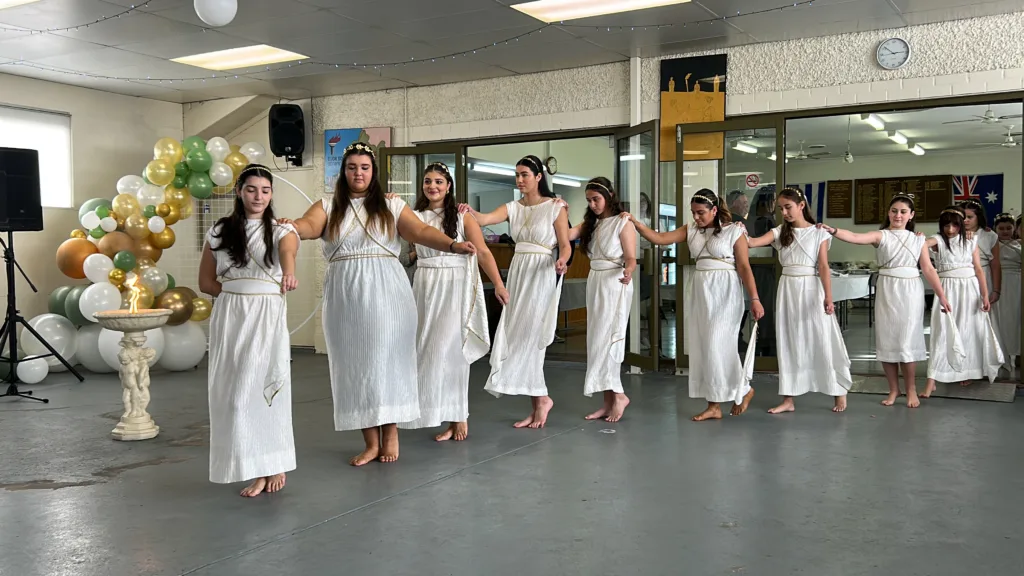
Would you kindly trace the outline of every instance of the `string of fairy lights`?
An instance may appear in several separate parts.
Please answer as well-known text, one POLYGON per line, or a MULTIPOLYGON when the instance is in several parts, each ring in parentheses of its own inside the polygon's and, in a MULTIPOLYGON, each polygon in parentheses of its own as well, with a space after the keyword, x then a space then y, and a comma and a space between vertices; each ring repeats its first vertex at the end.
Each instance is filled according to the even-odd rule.
MULTIPOLYGON (((40 65, 26 60, 15 60, 0 63, 0 71, 3 66, 22 67, 53 73, 97 80, 116 81, 155 84, 180 84, 230 80, 260 80, 250 75, 276 72, 301 67, 313 67, 376 71, 380 73, 387 69, 470 57, 483 51, 514 44, 552 28, 579 30, 591 30, 608 33, 636 32, 677 28, 697 27, 726 22, 739 18, 810 7, 818 0, 803 0, 771 8, 767 8, 687 22, 643 25, 607 26, 596 26, 561 22, 542 25, 532 30, 473 48, 436 56, 422 57, 411 57, 407 60, 387 62, 325 62, 313 60, 303 60, 277 66, 262 66, 199 76, 171 78, 146 76, 131 77, 115 76, 68 70, 40 65)), ((119 13, 74 26, 42 29, 15 28, 0 25, 0 32, 18 32, 34 34, 50 34, 77 30, 120 18, 149 5, 150 0, 137 5, 133 5, 119 13)))

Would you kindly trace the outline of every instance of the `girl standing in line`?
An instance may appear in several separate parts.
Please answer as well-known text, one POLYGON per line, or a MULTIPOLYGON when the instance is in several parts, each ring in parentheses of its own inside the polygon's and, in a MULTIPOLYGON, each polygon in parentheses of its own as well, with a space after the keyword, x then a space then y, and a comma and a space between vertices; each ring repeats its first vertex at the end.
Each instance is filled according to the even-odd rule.
POLYGON ((995 221, 995 231, 999 239, 998 248, 1002 280, 1000 286, 1002 292, 997 302, 993 304, 991 316, 998 329, 999 340, 1004 357, 1004 367, 1011 379, 1014 377, 1016 358, 1020 355, 1021 311, 1021 244, 1018 233, 1020 219, 1014 220, 1012 214, 999 214, 995 221))
POLYGON ((924 313, 924 289, 920 278, 922 274, 932 287, 944 313, 948 313, 951 309, 925 246, 925 237, 914 234, 914 200, 909 194, 897 194, 891 199, 885 222, 878 231, 860 233, 819 225, 835 237, 847 243, 875 246, 879 266, 875 304, 876 322, 875 335, 877 360, 882 363, 889 386, 889 395, 881 404, 892 407, 899 395, 899 374, 902 370, 907 392, 907 406, 914 409, 921 404, 916 392, 915 373, 916 363, 927 359, 922 322, 924 313))
POLYGON ((451 238, 420 220, 401 198, 386 198, 380 182, 374 151, 371 147, 358 141, 345 148, 342 160, 343 175, 338 178, 333 197, 314 204, 294 224, 302 239, 321 239, 324 255, 328 262, 323 291, 323 326, 328 353, 334 405, 335 430, 342 431, 361 429, 366 448, 349 462, 359 467, 374 460, 393 463, 399 459, 398 423, 412 422, 420 417, 416 355, 417 316, 413 291, 399 259, 401 247, 399 236, 414 244, 453 254, 475 254, 475 246, 451 238), (414 361, 396 361, 395 354, 411 352, 414 361))
POLYGON ((976 240, 979 251, 981 265, 985 273, 987 285, 990 289, 989 296, 990 304, 994 306, 1001 298, 1001 289, 1002 277, 999 239, 997 234, 988 228, 986 212, 979 201, 971 199, 960 203, 960 207, 964 212, 965 216, 964 225, 966 232, 976 240))
POLYGON ((470 365, 489 352, 490 341, 484 297, 479 271, 482 267, 495 287, 496 298, 504 305, 508 303, 509 295, 502 281, 495 260, 487 247, 480 227, 470 215, 459 215, 454 198, 453 179, 446 164, 438 162, 427 166, 423 174, 422 194, 417 201, 415 215, 430 226, 459 241, 470 241, 476 248, 476 257, 458 256, 423 246, 418 247, 417 272, 412 285, 418 314, 417 351, 420 418, 399 427, 412 429, 438 426, 445 422, 450 422, 449 428, 434 438, 438 441, 465 440, 468 435, 468 392, 470 365))
POLYGON ((816 226, 802 191, 793 188, 785 188, 778 194, 777 205, 781 208, 784 223, 758 238, 748 240, 750 248, 771 246, 777 250, 782 268, 776 299, 776 327, 779 370, 779 394, 784 397, 782 404, 769 410, 771 414, 795 411, 793 397, 817 391, 835 398, 833 412, 844 412, 847 406, 846 395, 852 383, 849 359, 841 331, 834 315, 828 254, 832 236, 816 226))
POLYGON ((977 238, 967 239, 964 223, 965 213, 961 208, 953 206, 946 209, 940 214, 939 233, 929 238, 926 247, 934 252, 935 266, 944 292, 954 311, 943 318, 937 308, 933 308, 931 316, 930 345, 926 390, 922 397, 930 397, 935 388, 935 382, 959 382, 966 387, 970 380, 985 378, 994 381, 1002 361, 1002 355, 990 321, 987 282, 980 260, 977 238))
POLYGON ((235 198, 232 213, 220 219, 207 233, 199 270, 199 289, 215 298, 210 322, 208 388, 210 419, 210 481, 221 484, 253 480, 240 494, 252 498, 263 492, 277 492, 285 486, 286 473, 296 468, 292 422, 290 380, 290 342, 284 293, 296 289, 295 264, 299 239, 294 227, 275 222, 273 207, 273 178, 266 166, 249 165, 240 174, 235 187, 235 198))
POLYGON ((543 428, 553 403, 548 393, 543 370, 546 349, 554 339, 562 276, 566 273, 571 250, 568 238, 568 218, 566 210, 556 201, 538 157, 529 154, 516 163, 516 185, 522 196, 522 200, 510 202, 487 214, 481 214, 467 205, 460 206, 461 210, 470 211, 482 228, 508 220, 511 235, 515 242, 515 251, 508 275, 509 302, 504 309, 496 331, 490 356, 491 372, 484 389, 495 396, 508 395, 526 395, 532 397, 532 411, 528 417, 515 423, 515 427, 543 428))
POLYGON ((731 216, 721 199, 708 189, 701 189, 691 198, 690 209, 695 223, 667 232, 655 232, 632 216, 628 216, 642 237, 656 245, 669 245, 686 241, 691 255, 696 261, 692 288, 688 288, 685 296, 686 328, 689 340, 689 396, 708 400, 708 408, 691 419, 697 421, 722 418, 721 403, 734 403, 731 415, 741 415, 746 411, 755 393, 740 361, 736 345, 745 306, 741 286, 745 287, 751 301, 751 315, 755 321, 760 320, 764 315, 749 262, 747 241, 742 226, 730 224, 731 216))

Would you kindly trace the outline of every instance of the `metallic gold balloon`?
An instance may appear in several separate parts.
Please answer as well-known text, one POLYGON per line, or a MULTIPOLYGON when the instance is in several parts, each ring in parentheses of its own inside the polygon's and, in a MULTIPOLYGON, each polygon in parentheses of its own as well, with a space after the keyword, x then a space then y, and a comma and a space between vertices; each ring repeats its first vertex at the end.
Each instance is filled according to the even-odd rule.
POLYGON ((239 152, 233 152, 225 158, 224 163, 228 165, 232 170, 234 177, 236 180, 241 172, 248 164, 248 159, 239 152))
POLYGON ((127 194, 120 194, 115 197, 112 203, 112 209, 119 215, 126 217, 133 214, 139 213, 141 209, 138 201, 135 196, 127 194))
POLYGON ((155 261, 147 257, 139 257, 136 262, 137 267, 141 272, 149 268, 156 266, 155 261))
POLYGON ((165 186, 171 183, 175 177, 175 163, 163 158, 150 161, 146 166, 145 173, 147 179, 154 184, 158 186, 165 186))
POLYGON ((78 229, 73 229, 68 237, 72 238, 81 239, 86 239, 87 235, 84 230, 78 229))
POLYGON ((120 289, 124 286, 124 282, 126 281, 126 272, 123 270, 117 268, 113 268, 108 274, 108 281, 112 284, 120 289))
POLYGON ((212 312, 212 305, 208 300, 201 298, 195 298, 192 300, 193 308, 193 312, 190 318, 191 321, 200 322, 209 318, 212 312))
POLYGON ((232 153, 240 152, 240 145, 234 144, 230 144, 229 146, 232 153))
MULTIPOLYGON (((178 206, 170 205, 169 208, 168 215, 163 217, 167 226, 170 226, 178 222, 181 218, 181 210, 178 206)), ((191 201, 184 206, 191 207, 191 201)))
POLYGON ((171 210, 171 206, 166 203, 162 203, 156 206, 156 215, 161 216, 159 217, 166 218, 170 214, 171 210))
POLYGON ((162 255, 162 249, 156 247, 151 243, 152 236, 151 236, 138 241, 134 246, 132 250, 137 259, 145 259, 154 263, 159 261, 162 255))
POLYGON ((172 313, 167 322, 168 325, 174 326, 182 324, 190 319, 194 311, 193 306, 193 300, 185 293, 176 289, 173 289, 164 291, 156 300, 155 304, 156 308, 171 310, 172 313))
POLYGON ((185 188, 178 188, 168 187, 165 191, 165 203, 174 206, 180 207, 187 203, 190 203, 192 199, 190 192, 185 188))
POLYGON ((148 224, 148 222, 145 217, 138 213, 134 213, 125 220, 125 231, 128 235, 137 240, 140 240, 150 235, 148 224))
MULTIPOLYGON (((153 309, 155 298, 151 289, 140 283, 136 283, 135 287, 139 290, 139 300, 137 305, 139 309, 153 309)), ((126 310, 130 308, 130 299, 133 292, 127 285, 121 294, 121 309, 126 310)))
POLYGON ((150 235, 150 243, 154 246, 161 249, 167 249, 173 246, 176 238, 174 232, 169 226, 159 233, 150 235))
POLYGON ((112 259, 118 252, 127 251, 133 251, 135 246, 135 242, 133 238, 123 232, 117 231, 105 234, 99 241, 99 251, 112 259))
POLYGON ((180 220, 185 220, 191 217, 193 213, 193 209, 194 205, 191 201, 180 208, 179 216, 180 220))
POLYGON ((199 298, 198 294, 192 289, 184 286, 180 286, 175 289, 189 295, 190 298, 194 300, 194 299, 199 298))
POLYGON ((183 156, 183 150, 180 142, 172 138, 165 138, 158 140, 154 147, 154 159, 164 159, 168 161, 173 165, 182 160, 183 156))
POLYGON ((88 240, 79 238, 69 238, 62 243, 59 247, 56 254, 56 262, 59 270, 67 276, 74 279, 82 279, 86 278, 83 266, 86 258, 91 255, 99 252, 98 247, 88 240))

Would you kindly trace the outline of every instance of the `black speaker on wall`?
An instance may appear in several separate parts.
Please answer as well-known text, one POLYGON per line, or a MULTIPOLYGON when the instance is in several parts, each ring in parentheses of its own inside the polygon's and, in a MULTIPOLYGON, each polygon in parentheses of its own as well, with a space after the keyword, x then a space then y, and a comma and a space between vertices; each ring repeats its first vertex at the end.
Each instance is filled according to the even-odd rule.
POLYGON ((38 151, 29 149, 0 148, 0 231, 43 231, 43 215, 41 200, 38 151))
POLYGON ((269 140, 271 151, 274 156, 287 158, 296 166, 301 166, 301 156, 304 152, 305 136, 304 115, 300 106, 293 104, 275 104, 270 107, 269 116, 269 140))

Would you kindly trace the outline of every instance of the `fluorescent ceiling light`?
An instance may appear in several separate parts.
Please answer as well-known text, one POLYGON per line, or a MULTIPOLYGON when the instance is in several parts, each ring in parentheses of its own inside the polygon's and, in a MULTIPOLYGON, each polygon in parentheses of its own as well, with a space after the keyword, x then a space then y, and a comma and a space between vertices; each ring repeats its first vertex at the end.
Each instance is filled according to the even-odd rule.
POLYGON ((925 155, 925 150, 919 145, 915 144, 911 146, 908 146, 908 151, 918 156, 925 155))
POLYGON ((13 7, 33 3, 40 0, 0 0, 0 9, 10 8, 13 7))
POLYGON ((514 170, 503 168, 477 164, 473 164, 472 169, 473 171, 498 175, 507 176, 515 176, 516 174, 514 170))
POLYGON ((747 153, 754 154, 758 152, 757 148, 747 143, 741 142, 737 142, 733 147, 735 150, 747 153))
POLYGON ((777 155, 775 152, 771 152, 773 153, 767 158, 771 161, 776 161, 777 159, 777 155))
POLYGON ((412 181, 389 181, 388 184, 391 185, 412 185, 412 181))
POLYGON ((861 120, 868 124, 878 131, 884 130, 885 126, 884 122, 880 118, 874 114, 861 114, 861 120))
POLYGON ((643 154, 630 154, 621 156, 620 156, 619 160, 622 162, 629 161, 636 161, 645 160, 646 156, 643 154))
POLYGON ((683 150, 684 155, 705 155, 709 154, 709 150, 687 150, 683 150))
POLYGON ((308 59, 307 56, 265 45, 256 45, 170 59, 174 62, 217 71, 231 70, 253 66, 259 66, 308 59))
POLYGON ((888 131, 888 138, 894 142, 901 145, 906 145, 908 141, 906 137, 897 131, 888 131))
POLYGON ((733 172, 731 173, 726 173, 726 176, 746 176, 750 174, 754 174, 759 176, 763 174, 763 172, 733 172))
POLYGON ((701 174, 698 172, 683 172, 683 176, 698 176, 701 174))
POLYGON ((510 7, 546 23, 551 23, 597 16, 627 12, 686 3, 691 0, 538 0, 514 5, 510 7))
POLYGON ((563 178, 554 177, 552 180, 553 184, 567 186, 576 188, 581 187, 580 181, 563 178))

